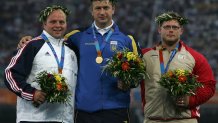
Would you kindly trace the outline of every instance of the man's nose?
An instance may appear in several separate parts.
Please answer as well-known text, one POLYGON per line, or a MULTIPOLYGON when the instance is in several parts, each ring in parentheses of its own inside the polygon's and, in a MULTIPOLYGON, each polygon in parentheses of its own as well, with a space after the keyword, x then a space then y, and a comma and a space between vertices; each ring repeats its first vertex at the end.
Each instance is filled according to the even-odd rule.
POLYGON ((100 10, 100 14, 104 14, 105 12, 104 8, 101 8, 100 10))

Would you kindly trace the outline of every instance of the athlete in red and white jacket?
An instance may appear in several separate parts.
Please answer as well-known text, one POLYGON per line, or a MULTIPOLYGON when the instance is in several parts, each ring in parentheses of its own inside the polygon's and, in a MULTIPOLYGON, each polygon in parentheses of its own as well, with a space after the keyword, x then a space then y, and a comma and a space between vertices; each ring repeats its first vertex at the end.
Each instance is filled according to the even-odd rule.
POLYGON ((158 30, 161 36, 161 40, 160 44, 153 48, 148 48, 142 49, 143 57, 146 67, 146 71, 148 76, 141 85, 142 93, 142 98, 144 105, 144 114, 145 116, 144 123, 163 123, 197 123, 197 119, 200 117, 199 110, 200 105, 204 103, 210 99, 214 95, 216 82, 211 68, 206 59, 203 55, 194 50, 188 46, 182 41, 180 40, 180 36, 183 31, 182 27, 183 23, 178 19, 182 18, 176 14, 178 13, 170 12, 172 13, 165 13, 162 17, 166 16, 165 20, 159 21, 159 25, 158 30), (184 96, 183 98, 173 101, 166 89, 156 82, 159 81, 162 74, 161 69, 161 63, 164 63, 164 67, 166 71, 168 70, 183 69, 187 70, 192 71, 192 73, 198 76, 197 80, 204 85, 202 87, 197 89, 194 96, 184 96), (177 114, 175 108, 178 107, 185 108, 180 114, 177 114), (177 47, 176 51, 173 50, 177 47), (173 56, 173 52, 176 54, 173 56))

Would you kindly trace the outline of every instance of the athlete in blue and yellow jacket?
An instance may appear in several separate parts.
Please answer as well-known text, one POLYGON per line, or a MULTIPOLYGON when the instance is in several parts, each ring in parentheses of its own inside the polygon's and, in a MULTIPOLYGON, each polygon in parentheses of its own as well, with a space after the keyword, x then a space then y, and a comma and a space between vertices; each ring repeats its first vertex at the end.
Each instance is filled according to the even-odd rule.
POLYGON ((100 34, 102 31, 99 30, 97 26, 93 23, 94 24, 85 30, 75 30, 68 34, 68 43, 73 46, 77 46, 79 53, 79 68, 78 81, 76 89, 76 107, 78 111, 82 111, 92 113, 98 111, 106 110, 111 109, 125 109, 126 113, 128 113, 128 111, 130 100, 130 91, 122 92, 117 86, 117 80, 109 75, 102 72, 102 67, 106 65, 106 60, 114 55, 115 51, 120 50, 124 48, 128 48, 132 51, 137 52, 136 44, 133 38, 122 33, 119 29, 117 25, 113 23, 105 30, 109 29, 104 35, 100 34), (95 44, 96 40, 99 43, 101 55, 103 61, 99 63, 96 58, 99 54, 98 49, 95 44))
POLYGON ((110 58, 114 55, 117 50, 121 50, 126 47, 132 51, 137 52, 136 44, 132 37, 124 34, 120 31, 117 25, 113 22, 112 18, 115 11, 115 6, 116 0, 91 0, 91 5, 90 10, 94 20, 93 24, 88 28, 84 30, 75 30, 68 34, 68 41, 71 46, 76 46, 79 52, 79 71, 77 84, 76 91, 76 97, 75 101, 76 103, 75 122, 78 123, 130 123, 129 115, 130 91, 125 92, 117 88, 118 80, 102 72, 102 67, 106 65, 106 59, 110 58))
POLYGON ((102 73, 102 67, 107 64, 105 60, 113 56, 116 50, 122 50, 123 48, 127 48, 133 51, 133 47, 136 46, 134 41, 128 36, 119 31, 119 27, 115 24, 111 24, 113 31, 109 39, 105 41, 106 37, 109 35, 110 31, 106 32, 103 36, 98 32, 94 25, 83 31, 81 30, 75 30, 71 32, 74 34, 69 34, 68 43, 74 45, 78 48, 79 52, 79 68, 78 83, 76 91, 76 105, 77 109, 92 112, 104 109, 125 108, 129 108, 129 92, 123 92, 117 88, 117 80, 109 75, 102 73), (98 55, 95 44, 95 39, 93 33, 93 29, 99 43, 101 50, 103 60, 102 63, 97 63, 96 58, 98 55))

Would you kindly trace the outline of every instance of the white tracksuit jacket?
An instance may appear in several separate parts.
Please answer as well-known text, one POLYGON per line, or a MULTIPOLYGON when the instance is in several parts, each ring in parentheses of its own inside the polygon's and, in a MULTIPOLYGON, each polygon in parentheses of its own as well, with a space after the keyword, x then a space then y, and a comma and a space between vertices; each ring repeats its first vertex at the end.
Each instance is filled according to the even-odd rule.
MULTIPOLYGON (((51 104, 46 102, 42 104, 37 108, 33 106, 33 96, 36 89, 40 89, 39 85, 34 81, 38 73, 45 70, 49 72, 54 72, 58 73, 58 66, 52 51, 46 42, 39 36, 31 41, 24 47, 18 51, 16 55, 12 59, 5 71, 5 82, 6 86, 18 96, 17 101, 17 123, 21 121, 51 121, 69 123, 73 123, 74 111, 74 103, 75 91, 77 76, 78 67, 77 62, 77 58, 75 52, 69 48, 65 44, 65 55, 63 71, 63 76, 66 77, 66 81, 70 87, 71 93, 72 95, 70 101, 70 105, 57 103, 51 104)), ((59 40, 55 39, 51 36, 45 31, 43 32, 48 38, 55 50, 59 60, 61 56, 61 51, 63 40, 59 40)))

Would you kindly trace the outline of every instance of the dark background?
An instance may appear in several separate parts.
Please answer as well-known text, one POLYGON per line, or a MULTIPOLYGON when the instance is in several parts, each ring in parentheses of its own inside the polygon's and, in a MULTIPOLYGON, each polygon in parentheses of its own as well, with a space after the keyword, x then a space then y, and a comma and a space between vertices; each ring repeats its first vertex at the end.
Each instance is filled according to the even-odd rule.
MULTIPOLYGON (((156 29, 156 25, 154 21, 154 17, 166 11, 174 11, 186 17, 190 20, 189 24, 185 27, 185 31, 182 37, 183 41, 204 55, 208 60, 211 65, 217 80, 218 80, 218 4, 218 0, 118 0, 118 2, 114 16, 114 20, 120 27, 122 31, 128 34, 132 34, 139 43, 141 47, 151 47, 159 41, 159 37, 156 29)), ((15 123, 16 116, 15 97, 14 95, 8 92, 4 85, 2 76, 5 68, 8 64, 12 54, 16 47, 21 37, 27 35, 38 36, 42 30, 41 25, 38 21, 39 12, 47 6, 54 4, 60 4, 65 6, 71 10, 72 12, 69 18, 69 31, 76 28, 89 26, 93 22, 89 9, 90 0, 1 0, 0 3, 0 56, 0 123, 15 123)), ((209 102, 201 106, 201 116, 200 123, 218 123, 218 96, 214 96, 209 102)), ((139 88, 133 90, 132 95, 132 102, 131 106, 133 123, 142 123, 143 118, 139 94, 139 88)))

